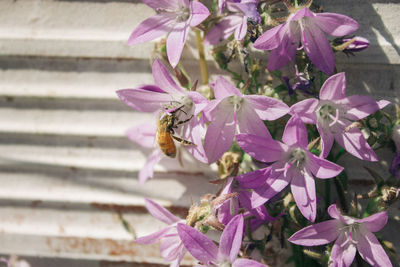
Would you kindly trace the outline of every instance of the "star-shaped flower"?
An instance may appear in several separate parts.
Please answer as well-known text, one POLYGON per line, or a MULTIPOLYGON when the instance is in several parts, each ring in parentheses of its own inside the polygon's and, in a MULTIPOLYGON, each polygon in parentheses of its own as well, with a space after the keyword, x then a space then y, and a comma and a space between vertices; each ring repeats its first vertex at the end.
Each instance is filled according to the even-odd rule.
POLYGON ((221 266, 244 267, 264 267, 266 266, 253 260, 237 258, 241 247, 244 227, 244 221, 243 217, 240 213, 232 219, 226 226, 221 236, 218 248, 213 241, 205 235, 193 228, 184 224, 179 223, 177 227, 179 235, 186 249, 198 260, 203 264, 199 266, 205 266, 214 267, 221 266))
POLYGON ((181 241, 178 235, 176 225, 179 223, 183 223, 186 221, 180 219, 158 204, 150 199, 146 199, 145 205, 150 214, 152 214, 154 217, 168 225, 168 226, 152 234, 138 238, 134 242, 141 244, 153 244, 161 241, 161 254, 164 259, 171 262, 170 267, 178 267, 183 257, 187 251, 181 241))
MULTIPOLYGON (((153 62, 153 75, 156 85, 143 85, 133 89, 126 89, 118 90, 117 94, 123 102, 132 108, 144 112, 152 112, 165 113, 168 107, 181 108, 182 112, 177 113, 177 119, 181 122, 190 118, 190 121, 180 126, 176 131, 182 133, 182 138, 196 144, 196 146, 188 146, 187 149, 196 159, 203 162, 207 162, 202 142, 205 130, 201 123, 196 116, 204 109, 208 102, 202 95, 197 92, 191 91, 189 92, 177 85, 170 75, 165 66, 157 59, 153 62)), ((133 141, 145 147, 150 148, 155 147, 156 119, 153 123, 147 123, 138 125, 128 130, 127 135, 133 141)), ((139 173, 139 182, 143 183, 149 178, 153 177, 153 168, 161 159, 163 155, 157 145, 147 159, 146 164, 139 173)))
POLYGON ((143 21, 132 33, 128 41, 129 46, 153 40, 161 36, 168 34, 166 45, 167 50, 167 54, 170 64, 174 67, 178 64, 188 33, 190 27, 196 26, 206 19, 210 14, 208 9, 198 1, 180 0, 141 0, 147 5, 156 10, 157 14, 143 21))
POLYGON ((327 244, 336 240, 331 253, 330 260, 331 260, 330 267, 346 267, 350 266, 354 259, 357 250, 363 259, 372 266, 391 267, 392 265, 386 253, 373 233, 381 230, 387 223, 388 217, 386 212, 380 212, 362 219, 358 219, 343 215, 339 211, 334 203, 328 209, 328 213, 334 219, 309 226, 293 234, 288 240, 295 244, 305 246, 317 246, 327 244))
POLYGON ((247 27, 248 19, 255 23, 260 23, 261 19, 257 9, 258 0, 243 0, 239 1, 230 1, 226 2, 227 8, 230 12, 227 16, 223 18, 210 29, 204 39, 205 44, 215 45, 220 42, 229 38, 233 33, 235 39, 239 41, 243 40, 247 32, 247 27))
POLYGON ((207 120, 211 122, 208 127, 204 142, 205 152, 210 163, 219 159, 222 155, 231 145, 238 126, 241 133, 250 133, 263 136, 265 135, 270 136, 269 132, 263 122, 263 120, 274 120, 280 118, 288 112, 288 106, 284 103, 276 99, 270 97, 258 95, 244 95, 233 85, 227 80, 220 75, 213 86, 214 94, 216 99, 211 101, 204 110, 205 115, 207 120))
POLYGON ((288 122, 285 128, 282 139, 284 143, 279 142, 267 137, 262 137, 250 134, 242 134, 236 135, 236 139, 240 147, 252 157, 262 162, 269 162, 274 163, 269 167, 238 176, 237 178, 242 187, 247 188, 253 188, 252 206, 255 208, 263 204, 280 192, 290 183, 293 196, 300 211, 309 221, 314 221, 316 217, 316 205, 317 201, 315 187, 314 176, 323 179, 335 177, 343 170, 343 168, 331 162, 316 156, 307 150, 308 143, 306 127, 299 117, 293 116, 288 122))
POLYGON ((265 50, 272 50, 268 60, 268 69, 273 70, 280 69, 295 58, 297 50, 301 41, 303 47, 305 52, 312 62, 322 71, 327 74, 332 74, 334 70, 334 54, 331 46, 324 33, 334 36, 343 36, 354 32, 359 28, 359 24, 354 20, 344 15, 332 13, 314 13, 306 7, 305 7, 290 15, 286 22, 267 31, 257 39, 254 45, 255 48, 265 50))
POLYGON ((299 116, 305 123, 316 124, 322 140, 322 151, 321 156, 325 158, 329 153, 334 141, 335 140, 351 154, 361 159, 371 161, 377 161, 377 156, 366 141, 358 127, 351 126, 353 122, 364 118, 391 103, 385 100, 376 101, 370 97, 357 95, 346 97, 346 82, 344 73, 339 73, 327 79, 320 90, 320 100, 316 99, 307 99, 293 105, 290 109, 290 114, 299 116))

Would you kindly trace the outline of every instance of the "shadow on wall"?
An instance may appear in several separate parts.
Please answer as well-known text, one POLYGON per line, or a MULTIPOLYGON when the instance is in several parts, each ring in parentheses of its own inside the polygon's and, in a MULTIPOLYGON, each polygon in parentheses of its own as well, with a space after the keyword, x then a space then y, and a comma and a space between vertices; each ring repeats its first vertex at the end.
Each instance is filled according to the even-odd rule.
MULTIPOLYGON (((399 27, 395 26, 395 20, 386 19, 393 24, 392 29, 388 29, 387 25, 385 25, 385 16, 398 16, 396 9, 391 9, 392 14, 383 13, 379 13, 379 7, 373 5, 376 4, 386 4, 387 6, 399 4, 399 0, 337 0, 333 1, 327 0, 318 0, 313 2, 322 5, 325 12, 335 12, 347 15, 358 21, 360 25, 360 29, 355 33, 367 38, 370 42, 372 46, 378 46, 378 38, 376 31, 392 46, 400 57, 400 48, 398 43, 396 43, 396 37, 394 34, 399 34, 400 32, 394 32, 399 27)), ((381 47, 380 47, 378 55, 382 63, 389 63, 389 59, 381 47)))

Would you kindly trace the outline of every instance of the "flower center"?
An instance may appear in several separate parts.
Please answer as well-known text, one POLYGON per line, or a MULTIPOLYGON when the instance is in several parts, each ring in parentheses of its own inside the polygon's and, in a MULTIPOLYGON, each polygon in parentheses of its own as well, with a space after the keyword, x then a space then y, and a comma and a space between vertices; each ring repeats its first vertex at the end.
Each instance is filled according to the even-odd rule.
POLYGON ((233 95, 234 96, 230 96, 228 100, 230 104, 232 104, 234 107, 234 111, 236 112, 240 110, 243 100, 243 98, 239 96, 233 95))
POLYGON ((217 266, 222 267, 231 267, 231 266, 230 262, 229 262, 226 261, 221 263, 217 266))
POLYGON ((344 231, 345 234, 348 239, 343 245, 343 246, 347 244, 348 242, 357 243, 356 239, 354 235, 355 235, 355 233, 360 231, 361 225, 360 223, 355 222, 355 223, 348 225, 347 225, 340 229, 340 230, 344 231))
POLYGON ((190 12, 189 8, 185 7, 182 7, 176 11, 176 22, 183 22, 188 20, 190 16, 190 12))
POLYGON ((296 165, 298 167, 302 165, 305 162, 306 158, 306 154, 304 150, 300 148, 296 148, 292 150, 290 154, 290 159, 289 161, 296 165))
POLYGON ((323 104, 317 109, 316 113, 318 120, 325 128, 334 126, 336 124, 343 124, 340 120, 342 113, 341 109, 332 103, 328 102, 323 104))

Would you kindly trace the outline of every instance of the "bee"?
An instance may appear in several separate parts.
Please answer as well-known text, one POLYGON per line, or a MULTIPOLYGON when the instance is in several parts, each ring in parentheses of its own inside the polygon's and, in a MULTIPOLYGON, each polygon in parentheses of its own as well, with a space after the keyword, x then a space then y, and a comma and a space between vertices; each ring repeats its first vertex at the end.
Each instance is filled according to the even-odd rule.
POLYGON ((174 141, 175 140, 185 145, 196 145, 191 142, 183 139, 174 135, 174 129, 178 128, 178 126, 189 121, 193 116, 188 119, 179 122, 175 114, 180 111, 185 112, 181 109, 183 106, 176 109, 158 120, 157 127, 156 139, 159 146, 163 153, 167 156, 174 158, 176 155, 176 147, 174 141))

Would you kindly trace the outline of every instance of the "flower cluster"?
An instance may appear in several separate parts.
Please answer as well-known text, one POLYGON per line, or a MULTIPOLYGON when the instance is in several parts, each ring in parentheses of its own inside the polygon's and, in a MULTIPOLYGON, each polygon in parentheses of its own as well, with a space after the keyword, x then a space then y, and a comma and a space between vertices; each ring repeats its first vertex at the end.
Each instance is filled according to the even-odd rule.
POLYGON ((273 265, 267 243, 279 237, 282 248, 289 249, 292 242, 294 262, 311 256, 300 266, 351 266, 357 250, 363 260, 374 266, 392 266, 383 247, 373 233, 382 229, 389 219, 386 210, 398 198, 399 190, 394 184, 400 163, 400 152, 396 156, 390 169, 392 176, 385 180, 373 170, 368 170, 377 182, 376 190, 365 195, 356 194, 351 204, 347 200, 349 194, 346 169, 341 166, 340 159, 346 152, 352 157, 366 161, 379 161, 374 148, 393 145, 393 140, 399 149, 399 118, 395 119, 382 111, 391 102, 360 95, 346 96, 346 78, 344 72, 336 73, 335 54, 341 51, 348 54, 364 50, 369 44, 365 38, 350 36, 360 27, 356 21, 345 15, 323 12, 308 1, 304 6, 284 0, 288 15, 272 20, 275 1, 241 0, 215 0, 211 6, 194 0, 141 0, 156 11, 156 15, 143 21, 131 34, 127 44, 132 45, 167 37, 159 43, 167 49, 159 49, 160 58, 154 60, 152 68, 155 83, 117 91, 119 98, 126 104, 136 110, 155 114, 154 122, 138 125, 128 130, 127 135, 132 141, 153 150, 139 174, 139 183, 153 177, 154 166, 165 157, 174 157, 185 149, 198 161, 208 164, 217 163, 219 179, 211 182, 220 186, 217 194, 209 194, 202 198, 200 205, 192 205, 186 219, 180 219, 152 200, 146 199, 146 207, 153 216, 168 225, 155 233, 138 238, 135 242, 142 244, 161 242, 161 256, 173 266, 178 266, 186 253, 190 253, 198 262, 199 266, 259 266, 273 265), (196 32, 203 83, 202 90, 197 90, 197 81, 192 83, 187 72, 179 61, 191 28, 196 32), (204 45, 208 45, 217 63, 228 74, 209 81, 204 45), (311 252, 297 248, 303 246, 323 246, 327 253, 311 252), (362 215, 357 199, 374 199, 362 215), (335 184, 337 196, 331 196, 330 185, 335 184), (258 50, 268 50, 270 55, 261 57, 258 50), (330 41, 325 34, 339 38, 330 41), (326 221, 328 213, 333 219, 326 221), (177 80, 170 73, 173 69, 177 80))

